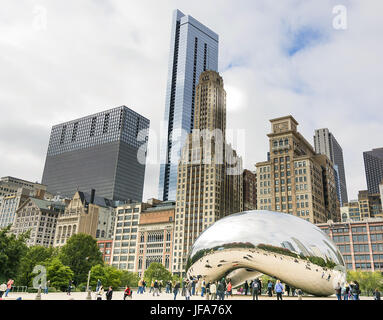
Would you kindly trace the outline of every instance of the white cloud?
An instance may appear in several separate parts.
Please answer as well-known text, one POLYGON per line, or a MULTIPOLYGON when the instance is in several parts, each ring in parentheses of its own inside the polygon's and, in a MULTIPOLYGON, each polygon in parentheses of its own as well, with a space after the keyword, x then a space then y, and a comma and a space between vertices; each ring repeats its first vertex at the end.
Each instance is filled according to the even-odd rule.
MULTIPOLYGON (((383 92, 379 87, 383 79, 383 46, 380 40, 383 27, 381 16, 383 5, 382 1, 342 1, 348 10, 348 30, 338 31, 332 28, 332 7, 340 3, 331 0, 315 1, 292 0, 279 2, 246 0, 236 1, 223 0, 205 1, 48 1, 17 1, 5 0, 0 13, 0 137, 0 176, 11 175, 33 180, 41 180, 51 125, 120 105, 127 105, 151 120, 151 128, 158 133, 164 111, 168 56, 172 10, 177 8, 202 22, 220 35, 220 66, 228 94, 227 128, 246 129, 246 167, 252 169, 256 162, 265 160, 268 147, 266 134, 270 131, 269 119, 292 113, 300 124, 299 129, 309 142, 316 128, 327 127, 333 132, 344 151, 349 198, 356 198, 358 190, 366 188, 362 152, 382 145, 382 117, 381 107, 383 92), (294 38, 305 28, 318 31, 322 37, 290 57, 285 53, 294 38), (46 27, 41 30, 34 28, 37 5, 46 8, 46 27)), ((147 169, 144 198, 157 197, 158 166, 150 165, 147 169)))

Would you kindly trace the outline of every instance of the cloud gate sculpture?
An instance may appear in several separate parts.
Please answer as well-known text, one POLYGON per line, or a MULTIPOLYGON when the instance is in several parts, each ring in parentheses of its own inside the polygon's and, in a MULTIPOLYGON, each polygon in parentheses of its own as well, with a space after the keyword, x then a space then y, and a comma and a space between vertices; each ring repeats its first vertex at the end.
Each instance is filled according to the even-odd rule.
POLYGON ((339 281, 342 285, 346 279, 346 270, 343 258, 337 247, 323 231, 311 223, 289 214, 262 210, 244 212, 228 216, 218 221, 203 232, 193 245, 187 264, 187 277, 201 277, 208 281, 215 281, 225 277, 230 278, 234 288, 247 280, 251 280, 264 274, 274 277, 291 286, 317 296, 328 296, 334 294, 334 288, 339 281))

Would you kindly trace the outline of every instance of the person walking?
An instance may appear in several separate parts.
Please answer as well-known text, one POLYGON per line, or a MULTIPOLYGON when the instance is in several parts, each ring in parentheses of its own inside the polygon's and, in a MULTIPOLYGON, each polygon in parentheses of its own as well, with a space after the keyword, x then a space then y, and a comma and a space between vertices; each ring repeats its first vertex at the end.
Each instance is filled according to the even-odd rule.
POLYGON ((170 293, 170 285, 168 280, 166 283, 165 292, 166 294, 170 293))
POLYGON ((137 294, 143 294, 143 279, 141 278, 138 282, 138 289, 137 294))
POLYGON ((381 294, 379 290, 378 289, 377 287, 374 292, 374 300, 381 300, 381 294))
POLYGON ((191 294, 194 296, 196 293, 196 279, 194 278, 191 279, 192 283, 192 290, 191 294))
POLYGON ((191 290, 192 286, 190 281, 188 280, 187 279, 185 293, 185 298, 186 300, 190 300, 191 290))
POLYGON ((112 300, 113 290, 112 286, 110 286, 106 294, 106 299, 108 300, 112 300))
POLYGON ((132 300, 132 292, 129 286, 128 285, 124 292, 124 296, 123 300, 127 300, 126 299, 127 296, 129 300, 132 300))
POLYGON ((161 279, 159 282, 159 293, 162 293, 163 282, 161 279))
POLYGON ((206 290, 206 282, 203 278, 201 285, 201 297, 204 297, 206 290))
POLYGON ((218 300, 224 300, 226 287, 224 277, 218 284, 217 290, 218 300))
POLYGON ((281 280, 277 280, 277 282, 275 286, 275 291, 277 296, 277 300, 282 300, 282 295, 284 291, 284 288, 281 282, 279 281, 281 280))
POLYGON ((211 300, 216 300, 217 288, 216 283, 214 282, 210 284, 210 290, 211 296, 211 300))
POLYGON ((291 289, 292 296, 294 297, 296 292, 296 290, 293 286, 291 289))
POLYGON ((273 288, 273 284, 272 281, 268 280, 267 288, 268 296, 271 297, 272 297, 273 293, 272 295, 273 288))
POLYGON ((1 299, 4 293, 7 289, 7 285, 6 283, 2 283, 0 286, 0 299, 1 299))
POLYGON ((178 282, 177 282, 174 287, 173 294, 174 292, 174 300, 176 300, 176 297, 179 291, 180 287, 180 283, 178 282))
POLYGON ((67 291, 67 295, 71 295, 72 284, 72 280, 69 280, 68 285, 67 291))
POLYGON ((245 292, 245 294, 246 296, 249 288, 249 285, 246 279, 244 286, 245 292))
POLYGON ((150 288, 149 293, 152 293, 154 290, 154 282, 152 279, 150 288))
POLYGON ((341 296, 343 299, 344 300, 348 300, 349 287, 347 283, 347 282, 342 286, 341 287, 341 296))
POLYGON ((252 294, 253 300, 258 300, 259 286, 259 285, 258 281, 254 280, 253 282, 252 280, 252 294))
POLYGON ((350 288, 351 294, 353 298, 353 300, 359 300, 359 296, 360 292, 359 285, 357 281, 354 281, 350 283, 350 288))
POLYGON ((335 287, 335 292, 337 299, 337 300, 341 300, 341 297, 342 295, 340 283, 338 282, 336 286, 335 287))
POLYGON ((44 292, 46 294, 48 294, 50 284, 50 280, 49 279, 46 283, 45 289, 44 292))
POLYGON ((5 292, 5 297, 8 297, 8 293, 11 291, 12 287, 13 283, 14 285, 14 281, 13 279, 9 279, 7 283, 7 288, 5 292))
POLYGON ((211 282, 209 281, 206 285, 206 300, 210 300, 210 288, 211 282))
POLYGON ((98 291, 101 285, 101 281, 99 278, 97 281, 96 289, 96 293, 98 291))
POLYGON ((195 290, 196 295, 199 295, 200 294, 202 281, 200 279, 199 277, 196 283, 196 292, 195 290))
POLYGON ((157 295, 157 296, 161 295, 159 293, 159 284, 157 280, 155 280, 154 283, 154 287, 153 296, 157 295))
POLYGON ((104 293, 104 290, 102 285, 100 285, 98 289, 98 291, 96 291, 96 300, 102 300, 102 297, 104 293))
POLYGON ((146 292, 146 287, 147 285, 145 280, 143 280, 142 283, 142 293, 146 292))

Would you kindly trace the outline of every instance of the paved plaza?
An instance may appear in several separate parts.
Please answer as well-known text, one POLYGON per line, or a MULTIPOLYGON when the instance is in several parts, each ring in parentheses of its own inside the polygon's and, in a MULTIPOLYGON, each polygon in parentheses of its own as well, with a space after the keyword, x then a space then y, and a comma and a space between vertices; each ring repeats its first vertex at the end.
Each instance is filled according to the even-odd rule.
MULTIPOLYGON (((74 292, 68 295, 64 292, 56 293, 41 294, 41 300, 87 300, 87 293, 83 292, 74 292)), ((132 300, 173 300, 174 296, 173 294, 169 294, 162 292, 159 297, 151 295, 147 292, 143 294, 137 294, 137 290, 134 290, 133 296, 132 300)), ((3 295, 3 300, 15 300, 20 297, 24 300, 35 300, 36 293, 10 293, 6 299, 3 295)), ((251 295, 238 295, 234 294, 232 297, 225 299, 225 301, 238 300, 247 300, 251 301, 252 299, 251 295)), ((303 296, 302 300, 336 300, 336 296, 325 297, 303 296)), ((123 291, 114 291, 112 300, 123 300, 123 291)), ((272 298, 265 295, 261 295, 263 296, 259 296, 259 300, 277 300, 275 294, 272 298)), ((207 301, 205 297, 197 296, 191 296, 191 300, 207 301)), ((283 299, 286 300, 292 300, 290 301, 298 300, 298 296, 292 297, 284 296, 283 299)), ((360 300, 373 300, 373 297, 361 297, 360 300)), ((177 296, 177 300, 185 300, 185 298, 179 294, 177 296)), ((91 293, 92 300, 96 300, 95 293, 91 293)), ((104 294, 103 300, 107 300, 106 299, 104 294)))

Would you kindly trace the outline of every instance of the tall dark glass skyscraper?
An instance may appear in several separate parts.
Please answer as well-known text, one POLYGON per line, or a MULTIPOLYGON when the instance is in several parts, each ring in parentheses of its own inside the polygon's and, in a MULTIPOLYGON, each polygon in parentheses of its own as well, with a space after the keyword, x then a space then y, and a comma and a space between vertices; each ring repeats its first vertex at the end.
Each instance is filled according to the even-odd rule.
POLYGON ((190 16, 185 16, 180 10, 175 10, 173 16, 169 64, 164 123, 165 137, 161 142, 161 157, 159 187, 159 198, 165 200, 176 200, 177 174, 178 162, 180 158, 182 148, 188 135, 193 129, 195 97, 195 90, 201 73, 206 70, 218 71, 218 35, 202 24, 190 16))
POLYGON ((324 129, 318 129, 315 131, 314 142, 315 152, 319 154, 325 154, 333 162, 334 166, 335 176, 337 195, 341 207, 343 204, 348 202, 348 198, 346 182, 344 162, 343 155, 343 151, 340 145, 337 141, 332 133, 326 128, 324 129))
POLYGON ((142 201, 142 197, 145 173, 145 164, 149 125, 149 120, 125 106, 123 106, 57 125, 52 127, 44 171, 42 179, 49 192, 68 196, 72 196, 77 190, 88 191, 95 189, 98 196, 113 200, 129 200, 142 201))
POLYGON ((379 193, 379 185, 383 180, 383 148, 378 148, 371 151, 365 152, 363 153, 365 168, 368 192, 370 194, 374 194, 379 193))

